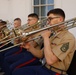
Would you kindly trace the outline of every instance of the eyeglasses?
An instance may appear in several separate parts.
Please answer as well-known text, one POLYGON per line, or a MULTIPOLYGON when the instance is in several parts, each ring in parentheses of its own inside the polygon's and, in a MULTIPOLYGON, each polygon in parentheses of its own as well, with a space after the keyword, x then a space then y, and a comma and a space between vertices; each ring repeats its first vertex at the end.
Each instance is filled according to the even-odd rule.
POLYGON ((29 19, 26 21, 30 21, 34 19, 29 19))
POLYGON ((58 18, 60 17, 48 17, 47 20, 50 21, 53 19, 58 18))

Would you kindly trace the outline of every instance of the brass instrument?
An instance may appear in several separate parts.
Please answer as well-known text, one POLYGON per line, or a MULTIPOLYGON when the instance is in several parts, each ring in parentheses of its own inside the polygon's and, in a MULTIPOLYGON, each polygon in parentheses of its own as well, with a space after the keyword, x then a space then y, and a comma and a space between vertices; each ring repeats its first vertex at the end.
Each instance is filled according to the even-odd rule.
MULTIPOLYGON (((23 32, 22 35, 15 37, 12 39, 19 37, 27 38, 27 37, 32 35, 35 34, 39 33, 40 32, 45 30, 54 28, 55 27, 59 27, 63 25, 64 23, 64 26, 65 24, 64 29, 68 29, 66 30, 76 27, 76 18, 74 18, 69 20, 56 24, 55 24, 51 26, 49 26, 49 25, 43 28, 40 28, 40 29, 28 32, 27 33, 23 32)), ((11 46, 7 48, 0 50, 0 52, 4 51, 19 45, 23 44, 23 42, 28 42, 36 39, 41 38, 41 36, 37 36, 39 37, 36 37, 32 39, 27 41, 23 41, 20 43, 13 46, 11 46)), ((55 32, 54 30, 53 32, 55 32)))
MULTIPOLYGON (((11 31, 7 30, 8 29, 2 30, 2 31, 5 36, 4 38, 0 40, 0 44, 7 42, 9 42, 10 41, 11 43, 11 39, 12 40, 20 37, 25 33, 39 29, 45 25, 46 25, 46 21, 48 21, 46 19, 48 18, 46 18, 42 20, 37 22, 36 24, 31 25, 25 24, 17 28, 12 29, 11 31)), ((25 41, 27 38, 24 38, 25 41)))

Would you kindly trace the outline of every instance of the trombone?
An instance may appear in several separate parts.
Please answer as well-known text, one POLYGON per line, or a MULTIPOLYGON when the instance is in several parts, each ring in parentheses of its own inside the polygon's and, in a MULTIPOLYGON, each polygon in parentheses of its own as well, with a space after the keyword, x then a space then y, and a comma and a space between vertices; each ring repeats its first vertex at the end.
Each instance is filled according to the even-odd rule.
MULTIPOLYGON (((29 38, 28 37, 28 36, 39 33, 40 32, 48 29, 52 29, 52 28, 60 26, 64 24, 64 26, 65 24, 64 29, 68 29, 66 30, 76 27, 76 17, 74 18, 73 18, 69 20, 67 20, 63 22, 56 24, 50 26, 50 25, 47 26, 43 28, 29 32, 25 33, 26 32, 21 33, 23 34, 17 37, 29 38)), ((24 41, 22 41, 22 42, 13 46, 11 46, 7 48, 0 50, 0 52, 2 52, 9 49, 20 45, 23 44, 24 41)), ((36 39, 41 38, 41 36, 37 36, 39 37, 36 37, 27 41, 24 42, 28 42, 36 39)), ((55 31, 54 29, 54 31, 53 34, 55 31)), ((16 38, 16 37, 15 36, 15 38, 16 38)))
MULTIPOLYGON (((17 28, 15 28, 10 31, 6 31, 6 34, 5 34, 5 32, 3 31, 4 35, 6 35, 3 39, 0 40, 0 44, 7 42, 10 43, 12 39, 12 40, 17 38, 23 35, 22 34, 24 34, 25 32, 27 33, 27 32, 33 31, 38 29, 44 27, 44 25, 46 25, 47 18, 42 19, 41 21, 38 21, 38 22, 32 25, 25 24, 17 28), (12 36, 12 34, 15 36, 12 36), (12 37, 11 36, 12 36, 12 37), (10 38, 9 38, 10 37, 10 38), (8 38, 8 39, 7 38, 8 38), (6 40, 5 39, 6 39, 6 40), (10 42, 9 41, 10 41, 10 42)), ((4 44, 4 46, 8 44, 4 44)))

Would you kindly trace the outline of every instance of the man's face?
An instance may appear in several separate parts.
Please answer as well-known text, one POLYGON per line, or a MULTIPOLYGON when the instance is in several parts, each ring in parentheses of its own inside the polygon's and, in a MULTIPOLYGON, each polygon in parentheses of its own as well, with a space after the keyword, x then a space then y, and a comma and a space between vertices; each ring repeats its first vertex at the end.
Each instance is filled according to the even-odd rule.
POLYGON ((0 23, 0 31, 3 25, 0 23))
POLYGON ((56 24, 62 22, 62 18, 60 16, 52 14, 51 13, 48 17, 48 19, 47 23, 50 25, 56 24))
POLYGON ((29 24, 27 25, 32 25, 37 23, 38 21, 38 19, 34 17, 28 17, 27 23, 29 24))
POLYGON ((6 27, 6 24, 4 25, 0 23, 0 39, 3 39, 4 37, 4 33, 3 35, 2 29, 6 27))
POLYGON ((16 28, 21 26, 21 21, 17 20, 15 20, 14 23, 14 27, 16 28))

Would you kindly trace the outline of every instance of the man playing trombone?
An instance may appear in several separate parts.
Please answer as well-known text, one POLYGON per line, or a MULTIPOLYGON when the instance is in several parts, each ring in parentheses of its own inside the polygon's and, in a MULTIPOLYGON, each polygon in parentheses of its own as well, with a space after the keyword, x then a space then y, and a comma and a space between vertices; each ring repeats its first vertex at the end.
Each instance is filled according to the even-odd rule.
MULTIPOLYGON (((7 43, 6 41, 5 43, 1 43, 2 39, 5 38, 6 35, 7 35, 7 31, 9 31, 9 29, 7 28, 7 22, 6 21, 2 21, 0 22, 0 52, 3 49, 7 48, 8 47, 12 46, 13 44, 12 43, 7 43), (6 43, 7 43, 7 44, 6 43)), ((5 51, 0 53, 0 66, 1 68, 0 68, 0 72, 3 71, 2 65, 3 66, 4 56, 6 53, 9 52, 9 50, 8 51, 5 51)), ((5 40, 5 39, 4 39, 5 40)))
MULTIPOLYGON (((67 71, 70 65, 71 61, 73 57, 73 55, 75 51, 75 38, 69 31, 64 28, 66 26, 60 25, 62 26, 52 27, 51 30, 46 30, 42 31, 42 34, 41 35, 44 41, 44 47, 42 49, 44 50, 40 51, 42 50, 37 50, 37 49, 33 47, 32 43, 30 42, 24 44, 24 47, 28 49, 28 51, 32 53, 34 55, 39 58, 45 58, 45 64, 41 66, 29 66, 17 69, 18 70, 13 70, 15 71, 11 74, 14 75, 66 75, 66 71, 67 71)), ((50 24, 51 26, 58 23, 64 22, 65 18, 65 14, 63 10, 59 8, 54 9, 50 10, 47 14, 49 26, 50 24)))
MULTIPOLYGON (((17 52, 9 56, 5 57, 5 61, 8 63, 11 63, 10 67, 9 65, 10 70, 8 71, 12 70, 11 71, 18 68, 29 65, 40 65, 41 63, 38 58, 37 59, 34 55, 33 56, 31 52, 28 52, 28 50, 23 48, 22 47, 22 51, 20 53, 16 54, 17 52)), ((39 19, 37 14, 33 13, 29 14, 28 17, 27 24, 31 26, 37 23, 39 19)), ((33 44, 35 47, 40 49, 40 47, 37 43, 37 41, 35 42, 33 42, 33 44)), ((27 26, 26 25, 26 27, 27 27, 27 26)), ((14 49, 15 49, 15 48, 14 47, 14 49)))

